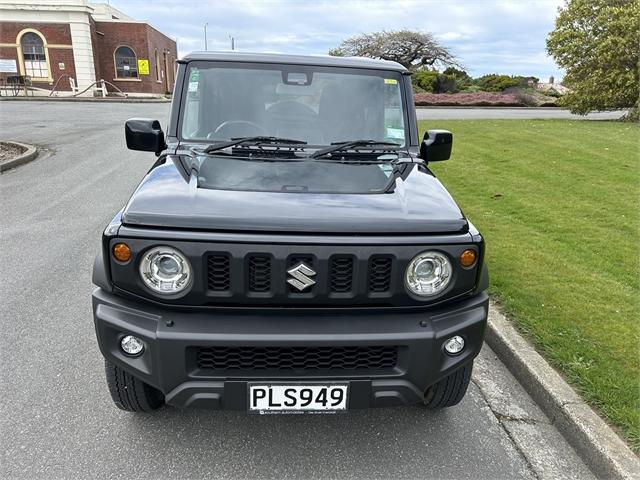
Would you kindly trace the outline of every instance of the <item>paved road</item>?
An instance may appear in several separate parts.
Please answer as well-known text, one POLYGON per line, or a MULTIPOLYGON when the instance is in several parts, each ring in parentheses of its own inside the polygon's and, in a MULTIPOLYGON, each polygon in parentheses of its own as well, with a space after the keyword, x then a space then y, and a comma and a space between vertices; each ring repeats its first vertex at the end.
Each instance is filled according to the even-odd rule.
POLYGON ((477 362, 469 393, 458 407, 434 413, 417 407, 350 412, 340 416, 248 416, 242 413, 163 409, 156 414, 135 416, 118 410, 112 405, 105 386, 102 360, 94 338, 90 304, 91 267, 102 229, 127 198, 155 157, 125 150, 122 122, 133 115, 167 119, 167 104, 111 104, 24 102, 0 102, 0 138, 39 144, 51 152, 33 162, 0 175, 1 216, 0 349, 0 478, 244 478, 269 477, 292 478, 560 478, 592 479, 591 473, 487 346, 477 362))
POLYGON ((627 113, 623 111, 603 112, 596 112, 583 116, 571 114, 568 110, 553 108, 483 108, 479 107, 469 108, 451 108, 443 107, 441 108, 417 108, 417 120, 441 119, 544 119, 607 120, 615 120, 627 113))

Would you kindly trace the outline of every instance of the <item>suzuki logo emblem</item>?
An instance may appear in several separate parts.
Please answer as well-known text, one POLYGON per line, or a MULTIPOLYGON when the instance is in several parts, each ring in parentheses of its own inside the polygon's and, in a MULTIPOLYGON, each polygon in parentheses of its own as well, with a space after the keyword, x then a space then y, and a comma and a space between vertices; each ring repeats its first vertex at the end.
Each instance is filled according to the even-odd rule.
POLYGON ((300 291, 302 291, 310 287, 316 283, 311 277, 315 276, 316 272, 309 267, 305 263, 301 263, 296 266, 292 268, 287 271, 291 278, 286 279, 288 283, 296 288, 300 291))

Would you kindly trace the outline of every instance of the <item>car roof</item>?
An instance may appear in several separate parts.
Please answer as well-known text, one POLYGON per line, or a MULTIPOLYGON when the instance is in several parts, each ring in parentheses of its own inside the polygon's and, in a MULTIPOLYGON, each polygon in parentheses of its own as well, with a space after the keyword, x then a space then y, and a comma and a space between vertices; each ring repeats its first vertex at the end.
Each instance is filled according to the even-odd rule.
POLYGON ((396 62, 362 57, 341 57, 325 55, 295 55, 271 53, 227 52, 197 51, 187 55, 180 60, 181 62, 198 61, 236 62, 257 63, 291 64, 321 66, 329 66, 353 68, 361 68, 398 71, 403 72, 408 71, 405 67, 396 62))

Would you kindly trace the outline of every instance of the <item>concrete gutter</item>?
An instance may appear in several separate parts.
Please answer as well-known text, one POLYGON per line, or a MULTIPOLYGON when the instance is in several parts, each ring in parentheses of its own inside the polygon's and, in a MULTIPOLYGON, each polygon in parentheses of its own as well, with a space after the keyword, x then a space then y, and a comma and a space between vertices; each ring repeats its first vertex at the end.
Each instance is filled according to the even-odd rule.
POLYGON ((3 140, 2 142, 9 144, 17 145, 26 149, 24 153, 14 158, 0 163, 0 174, 8 170, 29 162, 35 159, 38 155, 38 151, 36 147, 32 145, 16 142, 3 140))
POLYGON ((640 461, 626 444, 580 397, 563 379, 529 344, 493 303, 490 307, 488 327, 485 340, 502 361, 589 467, 599 478, 632 479, 640 479, 640 461))

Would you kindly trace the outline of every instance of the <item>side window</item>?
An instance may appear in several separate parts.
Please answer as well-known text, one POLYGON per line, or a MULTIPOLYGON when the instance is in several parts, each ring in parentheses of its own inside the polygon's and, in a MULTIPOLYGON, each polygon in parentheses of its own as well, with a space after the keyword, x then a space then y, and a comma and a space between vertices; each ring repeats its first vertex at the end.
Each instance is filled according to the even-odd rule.
POLYGON ((156 81, 160 81, 161 80, 161 76, 160 71, 161 70, 159 57, 157 48, 154 52, 155 68, 155 77, 156 81))
POLYGON ((49 70, 47 62, 44 44, 43 40, 40 36, 33 32, 28 32, 21 36, 20 44, 23 60, 24 62, 25 74, 33 78, 49 78, 49 70))
POLYGON ((136 56, 132 49, 126 46, 121 46, 115 50, 114 54, 116 73, 116 78, 138 78, 137 61, 136 56))

